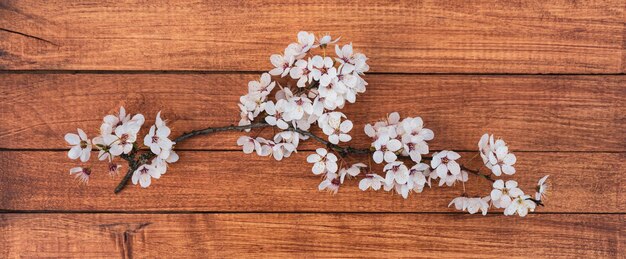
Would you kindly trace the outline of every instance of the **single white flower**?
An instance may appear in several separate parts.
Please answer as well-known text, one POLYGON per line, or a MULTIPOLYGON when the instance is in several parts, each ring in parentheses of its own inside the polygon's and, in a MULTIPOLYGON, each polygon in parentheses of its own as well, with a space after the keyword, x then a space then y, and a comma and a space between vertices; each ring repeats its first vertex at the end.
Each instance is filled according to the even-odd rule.
POLYGON ((261 146, 259 142, 254 138, 247 136, 240 136, 237 141, 237 145, 243 147, 243 151, 245 154, 249 154, 255 151, 256 149, 259 153, 261 149, 261 146))
POLYGON ((382 187, 382 183, 385 179, 376 174, 366 174, 364 178, 359 182, 359 189, 363 191, 365 191, 371 188, 373 190, 378 190, 382 187))
POLYGON ((413 136, 409 134, 404 134, 406 135, 402 135, 401 141, 403 145, 402 155, 410 157, 412 161, 418 163, 422 160, 421 154, 429 154, 429 149, 428 145, 422 138, 417 136, 413 136))
MULTIPOLYGON (((258 137, 254 139, 259 145, 255 149, 258 156, 274 156, 276 160, 280 161, 283 157, 283 153, 277 153, 282 151, 282 149, 274 149, 276 145, 275 141, 267 140, 261 137, 258 137), (273 152, 277 152, 275 155, 273 152)), ((248 140, 246 140, 246 142, 251 142, 248 140)), ((248 146, 251 144, 247 144, 248 146)), ((243 139, 242 142, 244 142, 243 139)))
POLYGON ((322 148, 316 149, 316 154, 312 154, 307 157, 307 163, 313 163, 312 171, 315 175, 319 175, 323 173, 336 173, 338 168, 337 161, 337 157, 333 153, 329 153, 326 149, 322 148))
POLYGON ((549 188, 549 186, 547 182, 546 181, 549 176, 550 175, 546 175, 539 180, 537 185, 536 188, 535 199, 539 201, 542 200, 544 200, 546 197, 547 192, 549 188))
POLYGON ((393 162, 391 162, 385 165, 383 169, 384 172, 386 172, 385 180, 387 184, 391 185, 394 180, 397 184, 406 184, 409 180, 409 169, 405 166, 403 162, 397 161, 393 162))
POLYGON ((411 181, 413 185, 413 191, 418 192, 418 193, 422 192, 427 182, 426 177, 426 176, 430 174, 430 166, 427 164, 423 163, 419 163, 415 165, 409 170, 409 181, 411 181))
POLYGON ((264 111, 267 104, 267 97, 264 93, 258 92, 251 92, 247 94, 240 97, 240 107, 241 111, 247 113, 248 120, 252 120, 262 112, 264 111))
POLYGON ((109 162, 108 167, 108 171, 109 175, 113 176, 117 176, 122 166, 121 165, 109 162))
POLYGON ((279 128, 284 130, 289 128, 289 124, 287 122, 291 121, 291 119, 288 110, 288 102, 283 99, 277 101, 276 105, 272 102, 267 102, 267 105, 265 107, 265 111, 267 112, 268 116, 265 117, 265 120, 268 124, 279 127, 279 128))
POLYGON ((160 158, 161 157, 156 157, 152 160, 151 165, 153 166, 157 173, 161 175, 166 173, 167 171, 168 164, 174 163, 174 162, 178 161, 179 158, 177 154, 173 151, 171 151, 168 157, 164 159, 160 158))
POLYGON ((137 123, 127 122, 115 128, 114 135, 104 135, 102 140, 110 146, 110 153, 114 156, 118 156, 123 153, 123 154, 127 154, 131 152, 133 148, 133 145, 137 138, 137 134, 139 130, 141 125, 135 124, 137 123))
POLYGON ((442 178, 447 176, 448 171, 453 175, 459 175, 461 172, 460 165, 455 161, 461 157, 459 154, 453 151, 443 150, 443 151, 433 154, 433 157, 431 161, 431 167, 436 171, 438 176, 442 178))
POLYGON ((334 63, 330 57, 322 57, 317 55, 311 58, 312 72, 311 70, 313 80, 318 80, 321 87, 327 86, 337 75, 337 70, 333 67, 334 63))
POLYGON ((283 77, 290 73, 289 72, 295 60, 294 56, 287 54, 289 53, 284 53, 286 54, 281 56, 282 55, 277 54, 271 55, 270 59, 271 63, 276 67, 268 72, 270 73, 268 74, 275 76, 279 76, 283 77))
POLYGON ((317 41, 315 45, 313 45, 313 48, 318 48, 316 47, 325 48, 331 44, 336 44, 334 43, 338 42, 341 37, 339 37, 333 40, 330 35, 327 34, 317 39, 317 41))
POLYGON ((126 113, 125 109, 122 107, 120 107, 120 111, 117 116, 113 115, 108 115, 104 117, 103 122, 100 128, 101 135, 107 135, 114 134, 114 130, 119 126, 124 125, 129 125, 127 126, 135 129, 132 129, 138 131, 145 121, 143 114, 137 114, 131 117, 131 115, 126 113))
POLYGON ((261 76, 259 81, 250 81, 248 84, 249 92, 252 93, 259 93, 266 96, 272 91, 275 86, 275 82, 272 81, 269 73, 263 73, 261 76))
POLYGON ((518 185, 516 181, 510 180, 505 182, 499 179, 493 183, 493 189, 491 192, 491 199, 493 203, 496 208, 504 208, 508 207, 513 199, 519 196, 523 195, 523 191, 517 187, 518 185))
POLYGON ((516 172, 513 166, 516 162, 516 156, 509 152, 508 148, 504 142, 505 141, 499 141, 501 142, 496 142, 494 146, 492 146, 495 152, 490 152, 488 156, 492 171, 494 175, 499 176, 503 173, 508 175, 512 175, 516 172))
POLYGON ((348 168, 343 168, 339 170, 339 172, 340 182, 343 184, 345 177, 348 175, 352 177, 355 177, 361 173, 362 168, 366 168, 367 167, 365 164, 361 163, 357 163, 352 165, 348 168))
POLYGON ((91 169, 87 168, 77 167, 75 167, 70 169, 70 175, 75 175, 75 176, 81 183, 86 184, 89 180, 91 172, 91 169))
POLYGON ((92 139, 92 144, 96 146, 96 147, 99 151, 98 155, 98 159, 101 161, 104 160, 108 160, 109 162, 112 160, 113 156, 110 152, 110 145, 105 143, 104 140, 103 136, 97 136, 92 139))
POLYGON ((159 179, 161 175, 157 169, 152 165, 146 164, 144 164, 140 166, 133 172, 132 179, 132 183, 136 186, 138 182, 142 188, 147 188, 151 183, 151 178, 159 179))
POLYGON ((287 106, 287 110, 290 112, 288 117, 292 120, 300 120, 307 114, 312 114, 313 108, 312 101, 305 95, 298 97, 294 97, 289 100, 287 106))
MULTIPOLYGON (((490 135, 486 132, 481 138, 478 143, 479 152, 484 164, 487 165, 489 161, 489 153, 491 153, 491 148, 489 144, 490 135)), ((489 169, 491 169, 490 167, 489 165, 489 169)))
POLYGON ((344 66, 349 66, 353 68, 351 69, 354 69, 353 54, 353 48, 352 43, 350 43, 340 48, 339 45, 335 45, 335 51, 337 56, 336 60, 342 64, 344 66))
POLYGON ((346 118, 344 114, 340 112, 331 112, 323 114, 318 120, 318 123, 322 130, 328 137, 328 141, 334 144, 338 144, 340 140, 342 142, 347 142, 352 139, 349 133, 353 127, 353 123, 349 120, 340 121, 342 118, 346 118))
POLYGON ((373 144, 376 151, 373 154, 373 158, 376 163, 379 164, 383 162, 383 160, 388 163, 396 161, 397 157, 395 153, 397 151, 403 146, 400 141, 396 139, 392 139, 387 135, 383 135, 378 138, 373 144))
POLYGON ((468 198, 463 196, 462 196, 454 198, 449 204, 448 207, 449 207, 453 204, 455 205, 455 209, 458 210, 464 211, 467 209, 468 203, 468 198))
POLYGON ((175 143, 168 138, 171 132, 171 130, 166 126, 165 122, 161 119, 159 110, 156 117, 155 125, 151 126, 148 134, 144 138, 144 145, 150 148, 151 152, 158 156, 158 157, 162 159, 166 159, 170 154, 172 148, 175 143))
POLYGON ((476 213, 480 210, 484 216, 485 215, 486 215, 488 211, 489 207, 489 203, 490 197, 486 196, 481 198, 479 197, 473 198, 469 198, 467 201, 467 210, 470 214, 474 214, 476 213))
POLYGON ((90 153, 92 149, 92 144, 85 133, 82 129, 78 128, 78 134, 71 133, 67 133, 64 138, 65 138, 66 142, 72 146, 67 154, 70 159, 75 159, 80 158, 81 162, 87 162, 90 157, 90 153))
POLYGON ((320 184, 318 187, 319 191, 325 190, 333 194, 336 194, 341 184, 340 180, 337 174, 329 172, 330 173, 327 173, 325 178, 320 184))
POLYGON ((431 141, 434 137, 434 132, 431 130, 423 127, 423 121, 421 117, 417 117, 413 118, 410 117, 403 120, 401 124, 403 132, 412 136, 418 137, 424 141, 431 141))
POLYGON ((367 56, 361 53, 355 53, 353 56, 352 60, 354 67, 354 71, 358 74, 356 75, 361 75, 368 71, 369 70, 369 66, 367 63, 367 56))
POLYGON ((516 198, 508 205, 504 211, 504 215, 513 215, 517 213, 520 217, 523 217, 527 215, 529 211, 533 212, 536 207, 536 203, 530 200, 530 196, 526 195, 521 195, 516 198))
POLYGON ((287 48, 285 52, 291 55, 295 56, 295 58, 300 59, 304 57, 308 51, 312 48, 315 43, 315 36, 313 33, 309 33, 305 31, 300 31, 297 36, 299 42, 290 44, 287 48))
POLYGON ((290 70, 290 74, 291 78, 296 79, 298 80, 296 85, 300 88, 304 88, 305 87, 307 83, 311 83, 313 78, 312 73, 311 75, 312 67, 312 62, 311 64, 310 59, 309 57, 308 61, 304 60, 300 60, 296 61, 295 65, 290 70))

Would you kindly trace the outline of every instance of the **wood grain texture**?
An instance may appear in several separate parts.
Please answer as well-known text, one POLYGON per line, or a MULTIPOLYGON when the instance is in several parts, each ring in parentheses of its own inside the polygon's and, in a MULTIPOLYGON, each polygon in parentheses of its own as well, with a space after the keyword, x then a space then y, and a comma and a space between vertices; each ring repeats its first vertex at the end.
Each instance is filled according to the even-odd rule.
MULTIPOLYGON (((454 212, 454 209, 446 207, 451 200, 461 194, 463 189, 460 184, 451 188, 428 187, 420 194, 413 194, 406 201, 400 196, 384 192, 363 192, 358 189, 358 179, 347 180, 336 196, 316 190, 321 178, 311 173, 311 165, 306 162, 306 156, 312 152, 300 152, 280 162, 269 158, 235 152, 197 151, 180 152, 181 160, 167 169, 168 173, 158 180, 154 180, 150 188, 144 189, 132 185, 118 195, 113 195, 113 190, 120 178, 108 176, 105 163, 95 162, 85 164, 67 159, 66 152, 13 152, 0 152, 0 188, 3 194, 0 201, 0 209, 9 210, 136 211, 257 211, 292 212, 297 211, 332 212, 454 212), (81 185, 68 173, 70 168, 78 165, 91 166, 94 172, 88 186, 81 185)), ((625 181, 624 154, 604 153, 579 153, 523 152, 517 154, 518 160, 516 167, 518 173, 513 177, 527 193, 533 194, 538 179, 549 173, 552 185, 546 207, 538 208, 539 212, 619 212, 626 213, 626 198, 621 183, 625 181)), ((469 195, 489 195, 491 184, 487 181, 473 176, 466 186, 469 195)), ((366 157, 353 157, 350 161, 367 161, 366 157)), ((465 162, 474 153, 461 153, 465 162)), ((379 167, 373 167, 377 173, 383 170, 379 167)), ((474 168, 479 162, 467 166, 474 168)))
POLYGON ((55 256, 86 258, 99 257, 148 258, 265 257, 273 258, 296 257, 350 257, 395 258, 404 257, 437 258, 501 258, 504 254, 508 258, 580 258, 618 258, 625 253, 623 245, 623 235, 626 225, 624 215, 531 215, 524 219, 505 217, 478 217, 463 215, 373 214, 172 214, 168 215, 150 214, 0 214, 0 242, 5 245, 0 248, 0 254, 4 258, 55 256))
POLYGON ((423 73, 437 72, 486 73, 623 73, 624 0, 582 1, 522 1, 482 0, 469 3, 461 1, 325 1, 290 1, 270 0, 259 2, 221 1, 152 1, 148 4, 134 1, 81 1, 55 0, 42 3, 38 1, 1 1, 0 10, 0 68, 10 70, 22 69, 31 70, 237 70, 254 71, 269 70, 269 54, 280 52, 302 30, 342 36, 344 43, 354 42, 355 47, 370 56, 372 71, 423 73))
MULTIPOLYGON (((371 75, 366 78, 370 84, 366 93, 360 96, 355 104, 349 104, 342 110, 355 124, 351 145, 364 148, 370 144, 362 129, 366 123, 377 121, 388 113, 398 111, 404 116, 422 116, 426 126, 437 134, 430 144, 432 149, 475 150, 477 141, 483 133, 490 132, 505 139, 513 150, 540 151, 626 151, 626 76, 495 76, 371 75)), ((45 149, 67 148, 62 136, 81 127, 91 136, 96 135, 103 116, 117 111, 122 104, 130 112, 140 112, 147 116, 147 123, 153 123, 156 112, 162 110, 176 137, 186 131, 212 126, 223 126, 238 122, 239 114, 237 104, 240 96, 247 91, 247 82, 258 78, 258 74, 134 74, 130 75, 70 74, 5 74, 0 82, 0 115, 4 119, 0 126, 0 147, 12 149, 45 149)), ((222 149, 238 150, 235 139, 243 133, 227 133, 214 136, 199 137, 176 145, 181 149, 222 149)), ((311 150, 320 144, 307 141, 299 148, 311 150)))

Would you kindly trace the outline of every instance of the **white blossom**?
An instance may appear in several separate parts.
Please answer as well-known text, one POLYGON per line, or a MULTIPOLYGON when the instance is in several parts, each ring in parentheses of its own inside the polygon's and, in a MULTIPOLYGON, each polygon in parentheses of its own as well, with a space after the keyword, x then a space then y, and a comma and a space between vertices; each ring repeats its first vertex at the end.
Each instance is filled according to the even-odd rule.
POLYGON ((86 184, 89 180, 91 173, 91 169, 87 168, 77 167, 75 167, 70 169, 70 175, 75 175, 76 178, 82 183, 86 184))
POLYGON ((419 163, 410 168, 409 173, 409 181, 412 182, 413 187, 413 191, 418 192, 422 192, 427 182, 426 180, 426 176, 430 174, 430 166, 424 163, 419 163))
POLYGON ((307 114, 312 114, 313 108, 312 101, 305 95, 298 97, 294 97, 289 100, 287 106, 287 110, 289 113, 288 117, 292 120, 300 120, 307 114))
POLYGON ((121 165, 109 162, 108 167, 108 171, 109 175, 113 176, 117 176, 122 166, 121 165))
POLYGON ((68 157, 71 159, 75 159, 80 158, 81 162, 87 162, 90 157, 90 153, 92 149, 92 144, 85 133, 82 129, 78 128, 78 134, 70 133, 65 134, 65 140, 71 147, 68 153, 68 157))
POLYGON ((382 183, 385 179, 376 174, 366 174, 364 178, 359 182, 359 188, 363 191, 365 191, 371 188, 371 189, 376 191, 381 189, 380 188, 382 187, 382 183))
POLYGON ((161 175, 159 171, 152 165, 148 164, 144 164, 140 166, 133 172, 132 179, 132 183, 136 186, 138 182, 142 188, 147 188, 151 183, 151 178, 159 179, 161 175))
POLYGON ((484 134, 481 138, 478 144, 479 149, 481 157, 485 166, 492 170, 492 173, 497 176, 499 176, 503 173, 509 175, 515 174, 515 169, 513 166, 516 162, 516 156, 510 152, 505 142, 501 139, 494 140, 493 135, 484 134))
POLYGON ((108 160, 109 162, 112 160, 113 156, 110 152, 110 145, 109 145, 104 142, 104 138, 101 136, 97 136, 92 139, 92 144, 96 146, 96 147, 99 151, 98 155, 98 159, 101 161, 104 160, 108 160))
POLYGON ((325 190, 333 194, 336 194, 341 184, 339 177, 337 174, 330 172, 329 171, 326 175, 324 180, 319 184, 318 188, 320 191, 325 190))
POLYGON ((497 208, 504 208, 508 207, 513 199, 523 194, 522 190, 516 187, 518 186, 517 181, 510 180, 505 182, 499 179, 493 183, 493 189, 490 196, 494 206, 497 208))
POLYGON ((307 52, 314 46, 315 42, 315 36, 313 33, 309 33, 305 31, 300 31, 297 36, 298 41, 299 42, 290 44, 287 48, 286 53, 289 53, 299 59, 304 57, 307 52))
POLYGON ((318 120, 318 124, 323 131, 328 137, 329 142, 334 144, 338 144, 340 140, 342 142, 348 142, 353 138, 348 134, 353 127, 353 123, 349 120, 340 121, 342 118, 346 118, 344 114, 340 112, 330 112, 322 115, 318 120))
POLYGON ((137 138, 138 133, 145 120, 144 121, 143 115, 138 114, 133 117, 133 119, 122 123, 122 124, 114 128, 113 134, 109 134, 103 135, 103 142, 110 146, 109 152, 113 156, 118 156, 122 154, 127 154, 131 152, 134 144, 137 138))
POLYGON ((144 138, 144 145, 150 148, 151 152, 158 156, 159 158, 164 159, 170 156, 171 149, 175 143, 171 141, 168 137, 171 132, 170 128, 166 126, 166 123, 162 120, 160 116, 160 112, 158 112, 156 118, 155 125, 151 126, 148 134, 144 138))
POLYGON ((327 34, 323 36, 318 38, 315 45, 313 45, 313 48, 318 48, 316 47, 325 48, 330 44, 334 44, 342 37, 339 37, 333 40, 330 35, 327 34))
POLYGON ((293 56, 287 53, 287 50, 284 55, 275 54, 270 57, 270 62, 276 67, 268 72, 271 75, 276 76, 281 75, 279 76, 283 77, 290 73, 289 72, 295 60, 293 56))
POLYGON ((517 213, 520 217, 523 217, 527 215, 529 211, 533 212, 536 207, 536 203, 530 200, 530 196, 526 195, 521 195, 516 198, 508 205, 504 211, 504 215, 513 215, 517 213))
POLYGON ((467 211, 471 214, 475 214, 480 210, 484 216, 487 214, 489 207, 489 196, 484 197, 480 198, 481 197, 470 198, 462 196, 453 199, 448 206, 449 208, 453 204, 455 205, 455 209, 463 211, 467 211))
POLYGON ((348 175, 352 177, 355 177, 361 173, 362 168, 368 167, 365 164, 361 163, 357 163, 352 165, 348 168, 341 168, 339 171, 340 182, 343 184, 345 177, 348 175))
POLYGON ((549 186, 547 182, 546 181, 549 176, 550 175, 546 175, 539 180, 537 185, 536 188, 535 199, 539 201, 542 200, 544 200, 546 197, 547 192, 549 188, 549 186))
POLYGON ((322 148, 316 149, 316 154, 312 154, 307 157, 307 162, 313 164, 312 171, 315 175, 319 175, 323 173, 336 173, 338 169, 337 161, 337 157, 333 153, 329 153, 326 149, 322 148))
POLYGON ((396 162, 391 162, 385 165, 383 169, 384 172, 386 172, 385 180, 388 185, 391 185, 395 180, 395 183, 400 184, 406 184, 409 180, 409 170, 403 163, 399 161, 394 161, 396 162))
POLYGON ((265 118, 265 120, 268 124, 279 127, 279 128, 284 130, 290 127, 288 123, 291 119, 288 110, 288 102, 283 99, 277 101, 276 105, 272 102, 267 102, 265 109, 268 114, 265 118))
POLYGON ((298 80, 296 84, 298 88, 303 88, 305 87, 307 83, 311 83, 313 79, 313 74, 310 72, 313 71, 313 65, 310 58, 307 60, 300 60, 296 61, 295 65, 290 70, 290 74, 291 78, 296 79, 298 80))
POLYGON ((403 146, 399 140, 390 138, 389 135, 381 135, 373 144, 376 151, 373 154, 373 158, 375 162, 379 164, 383 162, 383 160, 388 163, 394 162, 397 158, 395 153, 403 146))
POLYGON ((438 153, 434 153, 431 161, 431 167, 436 171, 438 176, 442 178, 447 176, 448 171, 453 175, 459 175, 461 172, 460 165, 455 161, 460 158, 459 154, 453 151, 444 150, 438 153))
POLYGON ((157 173, 161 175, 166 173, 167 171, 168 164, 174 163, 178 161, 179 157, 174 151, 171 151, 168 157, 164 159, 160 158, 161 157, 156 157, 152 160, 151 165, 153 166, 157 173))
POLYGON ((270 74, 266 73, 263 73, 260 78, 259 81, 250 81, 248 84, 249 93, 258 93, 262 95, 262 96, 266 96, 270 94, 270 93, 274 88, 276 83, 272 81, 271 78, 270 74))
POLYGON ((243 147, 243 151, 245 154, 249 154, 253 152, 255 151, 253 150, 260 150, 261 146, 259 142, 255 139, 251 137, 247 136, 240 136, 237 141, 237 145, 238 145, 243 147))

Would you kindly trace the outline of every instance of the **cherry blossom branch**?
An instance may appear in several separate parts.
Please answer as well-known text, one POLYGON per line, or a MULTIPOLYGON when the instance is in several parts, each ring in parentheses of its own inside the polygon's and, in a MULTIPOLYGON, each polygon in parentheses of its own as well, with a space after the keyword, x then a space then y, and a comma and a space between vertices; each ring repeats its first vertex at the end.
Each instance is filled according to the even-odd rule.
MULTIPOLYGON (((174 139, 175 144, 190 138, 197 136, 206 135, 219 132, 232 131, 241 131, 249 129, 271 127, 275 127, 265 122, 258 122, 247 125, 239 126, 234 126, 234 125, 219 127, 209 127, 204 129, 196 130, 185 133, 174 139)), ((348 146, 341 146, 337 144, 334 144, 318 136, 311 132, 299 129, 291 126, 288 130, 307 136, 317 141, 341 155, 343 157, 353 154, 356 155, 362 155, 371 154, 375 151, 367 147, 361 149, 348 146)), ((136 149, 129 154, 124 154, 120 157, 128 162, 128 171, 114 190, 114 193, 119 193, 127 184, 131 178, 134 171, 140 166, 145 163, 155 155, 150 152, 142 154, 138 159, 135 156, 136 149)), ((461 169, 490 181, 493 182, 496 181, 488 175, 481 174, 478 170, 473 170, 461 165, 461 169)), ((421 157, 425 160, 431 160, 433 157, 421 157)))

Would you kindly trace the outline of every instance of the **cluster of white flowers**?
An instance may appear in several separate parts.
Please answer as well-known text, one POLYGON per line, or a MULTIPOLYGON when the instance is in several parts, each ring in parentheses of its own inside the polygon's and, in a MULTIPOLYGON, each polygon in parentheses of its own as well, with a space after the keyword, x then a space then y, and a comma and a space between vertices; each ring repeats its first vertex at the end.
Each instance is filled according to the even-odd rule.
MULTIPOLYGON (((434 134, 432 130, 423 127, 423 120, 419 117, 410 117, 400 120, 400 116, 398 112, 393 112, 385 119, 377 122, 372 125, 367 123, 364 128, 366 135, 372 139, 371 149, 374 150, 373 157, 374 162, 378 164, 385 163, 383 170, 386 173, 384 178, 371 172, 369 176, 362 180, 362 186, 376 186, 380 185, 375 181, 381 181, 384 191, 389 191, 393 190, 406 199, 411 192, 421 192, 427 183, 427 176, 430 183, 431 173, 431 169, 426 163, 422 163, 422 155, 429 154, 429 145, 426 143, 434 138, 434 134), (414 165, 405 166, 405 162, 398 160, 399 156, 410 158, 414 165)), ((368 188, 360 188, 365 191, 368 188)), ((376 187, 371 189, 378 190, 376 187)))
POLYGON ((255 152, 260 156, 272 156, 277 160, 290 156, 292 152, 297 152, 299 140, 305 140, 309 137, 298 133, 294 129, 308 131, 313 124, 317 124, 327 136, 329 142, 335 144, 352 140, 349 134, 353 126, 352 122, 342 113, 334 110, 343 108, 346 102, 355 103, 357 94, 365 92, 367 83, 361 76, 369 70, 366 55, 353 51, 352 44, 341 46, 335 45, 335 59, 325 55, 329 45, 337 43, 338 39, 332 40, 330 36, 326 35, 316 39, 314 34, 302 31, 297 34, 297 42, 289 44, 282 54, 271 55, 270 62, 275 67, 267 73, 263 73, 258 81, 249 81, 247 94, 239 98, 240 117, 239 126, 245 126, 257 122, 266 123, 282 130, 271 140, 260 137, 241 136, 236 143, 242 147, 245 153, 255 152), (287 82, 285 86, 278 84, 274 79, 287 82), (279 89, 274 94, 274 100, 270 98, 277 85, 279 89), (313 53, 317 49, 322 49, 321 53, 313 53))
MULTIPOLYGON (((533 212, 538 204, 543 205, 541 202, 545 197, 546 192, 548 188, 546 181, 548 176, 547 175, 539 180, 536 190, 535 199, 530 196, 525 194, 518 186, 517 182, 513 180, 505 181, 501 179, 494 180, 492 186, 492 190, 489 196, 472 198, 464 196, 453 199, 449 206, 454 204, 457 210, 467 210, 470 214, 474 214, 480 209, 484 215, 492 204, 495 208, 504 208, 504 215, 512 215, 517 214, 522 217, 526 216, 529 211, 533 212)), ((516 156, 510 152, 505 142, 501 139, 494 140, 494 135, 484 134, 478 142, 479 153, 485 166, 489 169, 494 176, 499 177, 503 173, 506 175, 512 175, 516 172, 513 166, 516 161, 516 156)))
MULTIPOLYGON (((143 114, 137 114, 133 116, 126 114, 125 108, 121 107, 118 115, 108 115, 104 117, 103 122, 100 127, 100 134, 92 139, 91 141, 83 130, 77 128, 78 134, 71 133, 65 134, 65 140, 71 147, 68 155, 70 159, 79 159, 83 163, 88 162, 93 145, 98 149, 98 160, 108 160, 108 170, 111 175, 116 175, 121 167, 121 165, 113 163, 113 159, 119 156, 123 156, 129 158, 137 152, 139 148, 136 143, 139 132, 145 121, 143 114)), ((158 178, 167 171, 167 163, 172 163, 178 161, 178 155, 172 150, 175 143, 169 140, 170 130, 160 116, 160 111, 156 117, 155 125, 150 128, 149 132, 144 138, 144 145, 149 148, 154 157, 150 164, 142 164, 133 173, 132 180, 134 184, 138 183, 144 188, 149 186, 151 182, 151 178, 158 178)), ((75 175, 82 182, 87 183, 92 172, 91 168, 76 167, 69 170, 71 175, 75 175)))

